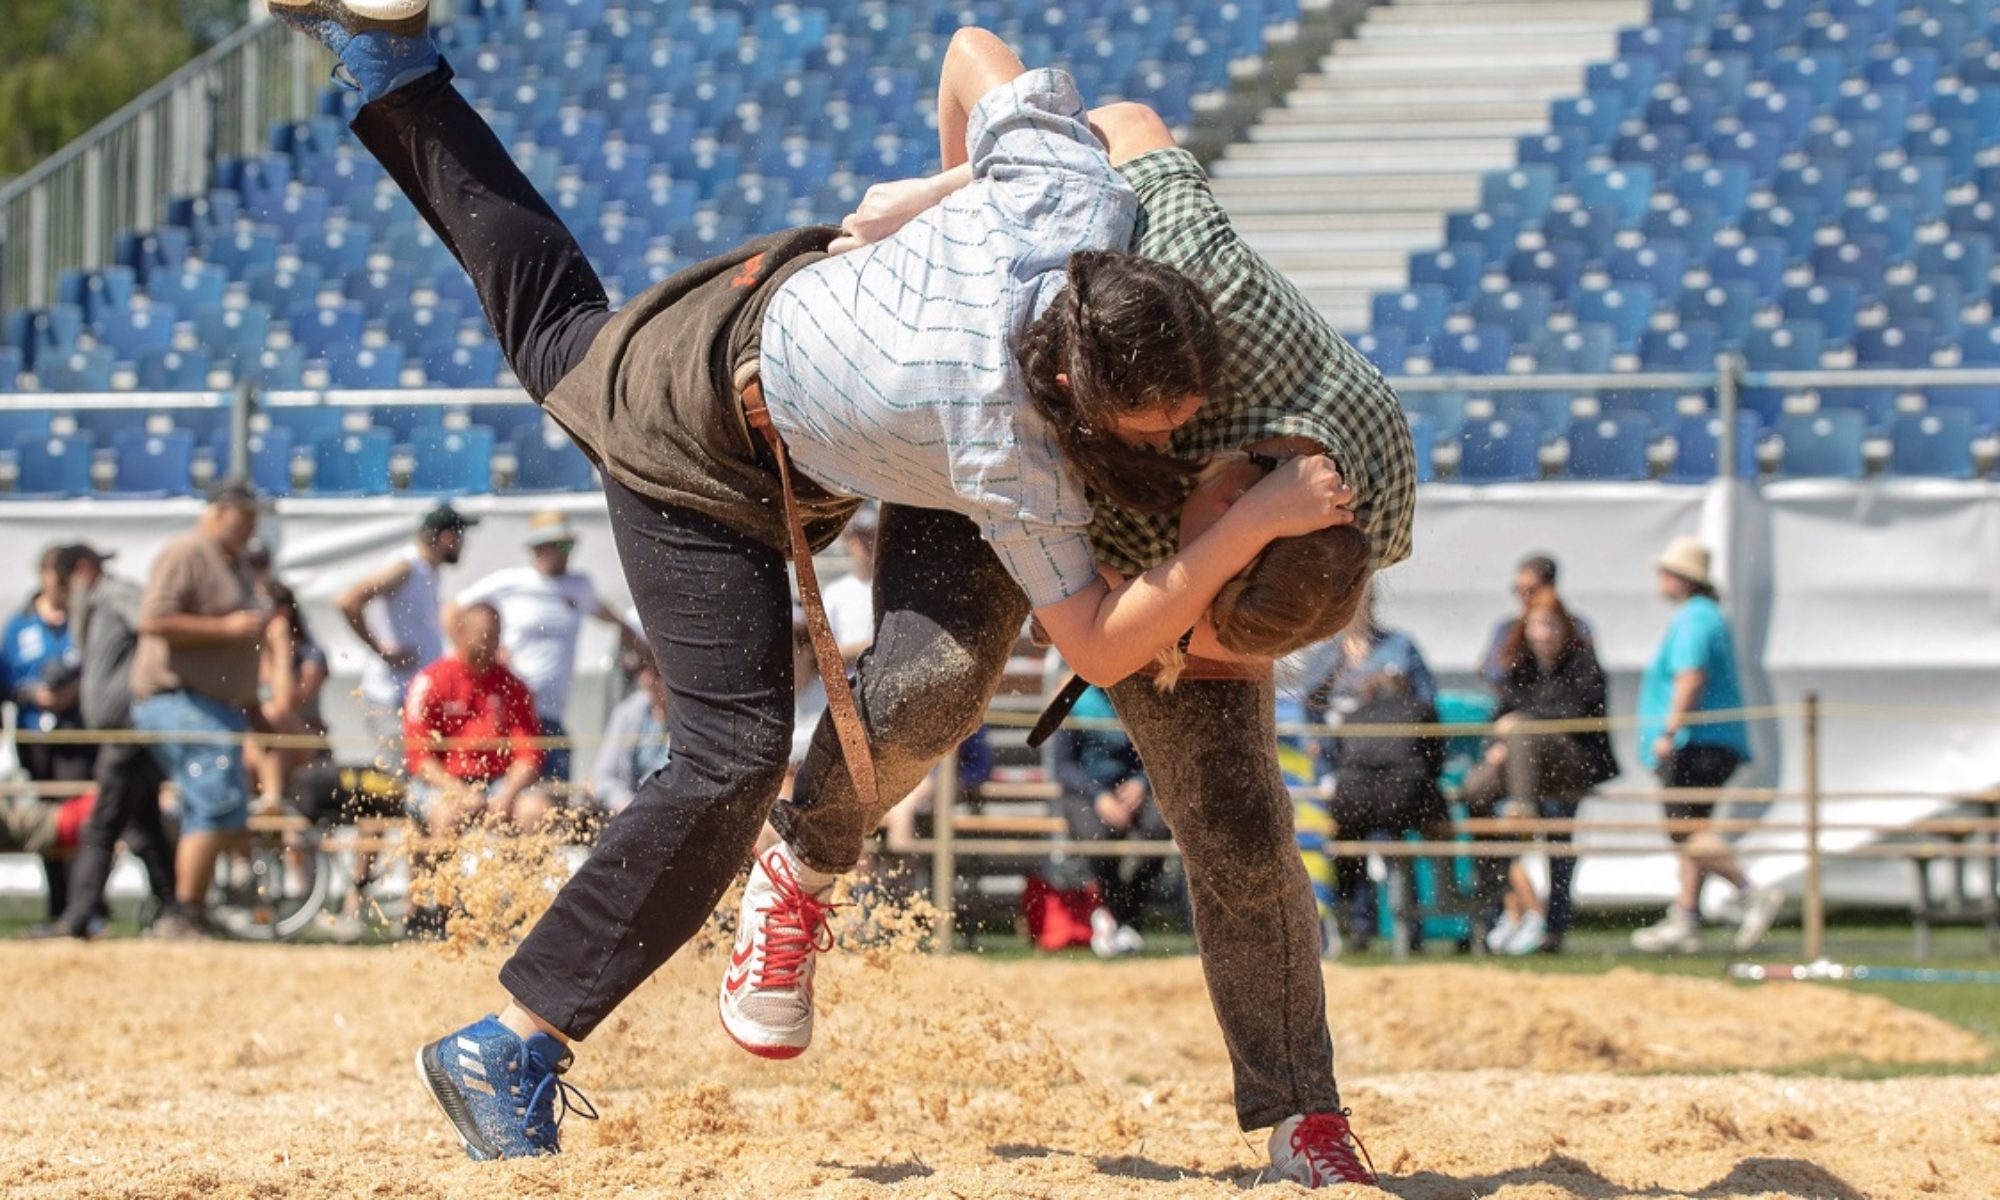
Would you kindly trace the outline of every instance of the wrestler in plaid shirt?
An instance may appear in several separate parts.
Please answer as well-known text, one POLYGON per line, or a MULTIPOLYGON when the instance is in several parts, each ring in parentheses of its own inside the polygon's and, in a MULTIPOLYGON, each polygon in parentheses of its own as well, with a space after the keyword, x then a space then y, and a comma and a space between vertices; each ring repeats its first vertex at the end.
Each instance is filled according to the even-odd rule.
MULTIPOLYGON (((1119 166, 1141 202, 1131 250, 1176 268, 1199 284, 1210 298, 1226 347, 1223 385, 1173 439, 1172 453, 1191 461, 1270 438, 1303 437, 1324 447, 1354 490, 1357 527, 1370 538, 1372 565, 1377 571, 1409 557, 1416 477, 1415 455, 1399 399, 1374 366, 1344 341, 1304 295, 1243 241, 1209 188, 1207 176, 1192 153, 1175 147, 1147 152, 1119 166)), ((1097 504, 1090 535, 1099 561, 1127 574, 1141 574, 1178 551, 1177 517, 1172 514, 1134 514, 1097 504)))

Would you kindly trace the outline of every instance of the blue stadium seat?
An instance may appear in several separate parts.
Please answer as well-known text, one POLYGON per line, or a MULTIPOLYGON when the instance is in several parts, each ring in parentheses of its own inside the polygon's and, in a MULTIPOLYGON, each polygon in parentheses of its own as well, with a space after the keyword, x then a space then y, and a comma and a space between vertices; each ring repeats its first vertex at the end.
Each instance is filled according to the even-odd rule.
MULTIPOLYGON (((1672 431, 1675 443, 1675 453, 1665 478, 1672 483, 1705 483, 1716 477, 1723 418, 1710 413, 1678 417, 1672 431)), ((1738 413, 1736 475, 1741 478, 1755 478, 1758 471, 1755 448, 1763 424, 1755 412, 1738 413)))
POLYGON ((1858 411, 1828 410, 1811 413, 1786 414, 1780 418, 1777 428, 1784 445, 1779 465, 1780 474, 1797 477, 1861 478, 1865 471, 1862 443, 1865 432, 1863 416, 1858 411))
POLYGON ((1532 423, 1540 430, 1564 430, 1572 422, 1576 397, 1570 391, 1549 389, 1540 391, 1510 391, 1497 393, 1492 397, 1493 417, 1516 422, 1524 421, 1532 423))
POLYGON ((1759 302, 1774 300, 1781 289, 1786 261, 1786 251, 1783 243, 1773 238, 1746 238, 1741 244, 1733 246, 1719 246, 1709 255, 1708 266, 1710 277, 1717 282, 1741 281, 1750 284, 1759 302))
POLYGON ((392 343, 377 347, 364 346, 332 353, 328 358, 332 388, 371 390, 399 387, 404 354, 401 347, 392 343))
MULTIPOLYGON (((25 357, 20 348, 11 346, 0 346, 0 393, 15 392, 20 385, 19 377, 25 369, 25 357)), ((0 409, 0 442, 9 442, 14 431, 5 424, 7 419, 18 410, 0 409)), ((45 428, 37 432, 46 432, 45 428)))
POLYGON ((1557 130, 1580 134, 1589 146, 1600 146, 1607 144, 1617 131, 1623 116, 1620 106, 1602 102, 1591 95, 1558 99, 1551 107, 1551 127, 1557 130))
POLYGON ((1641 338, 1638 351, 1642 369, 1664 371, 1705 371, 1713 369, 1719 346, 1716 326, 1706 321, 1684 319, 1678 328, 1667 330, 1648 330, 1641 338))
POLYGON ((1898 390, 1893 387, 1840 387, 1824 386, 1818 389, 1819 409, 1824 410, 1844 409, 1861 413, 1868 428, 1881 429, 1891 425, 1898 413, 1898 390))
POLYGON ((1648 213, 1640 228, 1648 241, 1676 241, 1690 247, 1708 245, 1723 222, 1714 204, 1704 200, 1657 205, 1648 213))
POLYGON ((1822 329, 1828 347, 1844 347, 1852 340, 1859 308, 1860 290, 1853 280, 1834 277, 1810 284, 1787 289, 1782 298, 1782 307, 1786 318, 1816 321, 1822 329))
POLYGON ((1687 261, 1686 247, 1682 243, 1662 240, 1631 247, 1620 247, 1612 251, 1606 262, 1607 273, 1614 282, 1644 283, 1652 287, 1656 296, 1678 295, 1687 261))
POLYGON ((1622 134, 1613 141, 1609 154, 1614 162, 1645 166, 1659 176, 1671 171, 1681 161, 1690 141, 1688 129, 1676 124, 1667 124, 1622 134))
POLYGON ((1815 320, 1787 320, 1778 326, 1752 328, 1744 340, 1743 351, 1746 364, 1751 370, 1768 371, 1794 371, 1815 369, 1819 366, 1824 347, 1824 331, 1815 320))
POLYGON ((1747 202, 1751 184, 1751 172, 1744 163, 1732 161, 1715 161, 1705 165, 1684 167, 1669 180, 1670 189, 1682 204, 1705 203, 1723 220, 1732 219, 1743 210, 1747 202))
POLYGON ((1417 483, 1427 483, 1435 481, 1435 448, 1438 432, 1433 419, 1423 413, 1405 412, 1408 425, 1417 469, 1417 483))
POLYGON ((1986 367, 2000 366, 2000 322, 1986 322, 1964 327, 1961 332, 1960 343, 1964 365, 1986 367))
POLYGON ((1449 302, 1447 293, 1437 285, 1417 285, 1403 291, 1376 294, 1371 301, 1372 328, 1393 327, 1404 330, 1409 346, 1433 342, 1442 332, 1449 302))
POLYGON ((317 268, 324 279, 343 279, 351 272, 366 269, 369 247, 366 227, 352 227, 330 223, 323 228, 301 229, 294 248, 300 260, 317 268))
POLYGON ((1859 329, 1854 340, 1857 365, 1880 367, 1923 368, 1931 366, 1935 339, 1931 328, 1921 324, 1911 324, 1901 327, 1885 326, 1859 329))
POLYGON ((1711 135, 1704 144, 1707 153, 1720 165, 1737 164, 1743 166, 1752 181, 1763 181, 1772 178, 1785 143, 1782 133, 1766 125, 1753 125, 1711 135))
POLYGON ((1581 131, 1565 131, 1558 129, 1550 132, 1522 135, 1516 139, 1517 162, 1522 165, 1543 165, 1553 169, 1559 182, 1572 180, 1582 173, 1590 155, 1592 147, 1587 134, 1581 131))
POLYGON ((291 309, 288 318, 293 338, 308 358, 334 358, 352 354, 360 348, 368 314, 358 302, 342 301, 334 304, 311 303, 291 309))
POLYGON ((471 494, 491 491, 491 463, 494 446, 494 434, 491 428, 476 425, 463 428, 430 427, 416 430, 412 438, 413 470, 409 488, 412 492, 434 494, 471 494))
POLYGON ((1654 306, 1654 292, 1648 285, 1637 283, 1620 283, 1597 288, 1582 288, 1571 298, 1571 306, 1579 322, 1602 324, 1611 328, 1619 350, 1624 353, 1635 349, 1640 335, 1648 326, 1654 306))
POLYGON ((1620 58, 1644 57, 1652 61, 1658 74, 1678 69, 1689 45, 1689 26, 1685 22, 1669 19, 1652 24, 1619 29, 1617 47, 1620 58))
POLYGON ((1455 439, 1466 419, 1467 396, 1461 392, 1427 392, 1405 391, 1400 396, 1406 412, 1422 414, 1432 421, 1437 437, 1455 439))
POLYGON ((199 349, 183 350, 166 349, 142 355, 137 361, 138 387, 150 391, 201 391, 207 389, 210 360, 205 352, 199 349))
POLYGON ((1914 203, 1901 199, 1882 199, 1870 204, 1849 209, 1841 215, 1841 225, 1850 243, 1869 238, 1878 240, 1892 260, 1900 261, 1908 257, 1913 248, 1918 214, 1914 203))
POLYGON ((1412 284, 1435 284, 1443 287, 1454 303, 1469 300, 1478 292, 1484 265, 1484 252, 1474 245, 1463 245, 1432 252, 1415 253, 1410 256, 1409 275, 1412 284))
POLYGON ((115 482, 106 494, 116 498, 161 498, 191 494, 191 465, 194 442, 193 433, 178 429, 166 432, 122 431, 113 437, 112 444, 116 460, 115 482))
POLYGON ((1568 301, 1578 285, 1584 268, 1583 254, 1576 245, 1565 243, 1558 243, 1538 249, 1519 249, 1507 260, 1506 275, 1516 285, 1539 285, 1547 287, 1558 301, 1568 301))
POLYGON ((1651 59, 1622 59, 1586 66, 1585 91, 1592 96, 1616 103, 1624 114, 1634 113, 1642 106, 1652 88, 1658 69, 1651 59))
POLYGON ((58 499, 84 496, 91 492, 91 471, 95 442, 93 435, 81 432, 71 437, 25 435, 17 436, 13 444, 18 460, 18 476, 13 499, 47 498, 58 499))
POLYGON ((514 490, 524 492, 587 491, 595 489, 594 470, 588 459, 561 429, 543 419, 516 426, 511 438, 517 464, 514 490))
POLYGON ((188 262, 176 271, 157 271, 149 279, 145 290, 154 301, 181 312, 192 313, 202 308, 220 306, 227 283, 227 274, 220 266, 188 262))
POLYGON ((1635 164, 1620 164, 1585 172, 1577 182, 1577 193, 1583 204, 1590 208, 1611 210, 1626 226, 1635 223, 1647 212, 1653 192, 1654 180, 1651 168, 1635 164))
POLYGON ((1484 484, 1533 481, 1540 478, 1540 428, 1531 420, 1494 418, 1467 421, 1459 430, 1460 458, 1458 478, 1463 483, 1484 484))
POLYGON ((1741 219, 1740 227, 1747 238, 1776 241, 1783 246, 1789 260, 1802 260, 1813 251, 1819 220, 1817 207, 1811 200, 1801 199, 1786 204, 1753 196, 1741 219))
POLYGON ((111 351, 103 346, 86 350, 73 350, 65 354, 41 354, 36 357, 34 370, 42 387, 52 392, 86 393, 107 392, 111 390, 111 376, 115 365, 111 351))
POLYGON ((415 273, 411 268, 399 264, 380 268, 351 272, 345 278, 343 293, 347 299, 361 304, 366 312, 379 316, 394 304, 407 303, 414 289, 415 273))
POLYGON ((315 444, 315 472, 313 490, 315 494, 327 496, 360 496, 385 494, 389 491, 389 461, 394 437, 387 429, 371 428, 323 438, 315 444))
MULTIPOLYGON (((1774 137, 1779 150, 1797 143, 1802 138, 1815 107, 1813 95, 1804 88, 1778 87, 1748 96, 1737 108, 1736 116, 1746 127, 1767 132, 1774 137)), ((1761 175, 1768 177, 1768 170, 1761 175)))
POLYGON ((412 443, 425 431, 444 428, 448 409, 438 404, 409 404, 407 405, 377 406, 372 409, 372 426, 391 432, 398 444, 412 443))
POLYGON ((1393 326, 1385 326, 1377 329, 1355 333, 1345 337, 1350 345, 1386 375, 1400 374, 1403 369, 1407 352, 1407 340, 1403 329, 1393 326))
POLYGON ((1545 373, 1597 374, 1609 372, 1615 348, 1615 333, 1610 327, 1596 324, 1581 324, 1560 333, 1547 333, 1534 351, 1538 369, 1545 373))
POLYGON ((1543 237, 1549 248, 1560 252, 1567 248, 1573 249, 1579 262, 1586 264, 1598 262, 1609 254, 1624 223, 1622 215, 1608 207, 1580 207, 1553 211, 1544 220, 1543 237))
POLYGON ((1947 183, 1945 163, 1932 159, 1918 159, 1897 165, 1878 168, 1872 180, 1873 191, 1884 200, 1904 200, 1911 205, 1916 216, 1943 212, 1947 183))
POLYGON ((1552 167, 1535 165, 1526 165, 1503 171, 1488 172, 1481 180, 1481 207, 1491 209, 1506 205, 1519 213, 1524 221, 1531 224, 1539 224, 1553 200, 1558 180, 1552 167))
POLYGON ((425 367, 428 380, 432 385, 441 387, 474 388, 494 386, 501 367, 498 349, 491 341, 471 344, 457 344, 440 360, 426 359, 425 367))
POLYGON ((1993 240, 1989 235, 1973 233, 1951 237, 1944 240, 1919 243, 1914 260, 1917 279, 1935 281, 1948 280, 1954 283, 1962 296, 1979 296, 1990 289, 1993 263, 1993 240))
POLYGON ((1554 293, 1547 286, 1535 284, 1519 284, 1501 290, 1484 292, 1478 295, 1471 306, 1471 314, 1476 325, 1502 327, 1513 342, 1523 344, 1531 343, 1541 336, 1547 325, 1554 303, 1554 293))
POLYGON ((1713 283, 1705 288, 1691 288, 1682 292, 1678 304, 1678 314, 1683 325, 1704 324, 1715 330, 1719 348, 1733 349, 1740 346, 1747 333, 1758 303, 1753 286, 1740 279, 1713 283))
POLYGON ((244 276, 248 298, 274 313, 284 313, 301 303, 310 301, 319 290, 322 274, 318 266, 303 263, 295 269, 283 269, 274 264, 270 266, 251 267, 244 276))
POLYGON ((1823 213, 1838 209, 1843 203, 1847 186, 1847 173, 1837 165, 1806 160, 1781 166, 1774 177, 1773 192, 1778 201, 1789 204, 1802 200, 1812 201, 1815 211, 1823 213))
POLYGON ((1644 480, 1651 474, 1646 454, 1651 435, 1651 423, 1634 413, 1573 422, 1568 430, 1569 454, 1567 473, 1571 478, 1582 480, 1644 480))
POLYGON ((163 351, 171 346, 176 309, 172 304, 154 303, 143 306, 137 305, 107 313, 99 326, 98 332, 105 345, 118 361, 135 361, 147 354, 163 351))
POLYGON ((1953 408, 1940 408, 1899 416, 1891 431, 1892 449, 1887 471, 1892 475, 1970 479, 1975 473, 1973 454, 1974 418, 1969 411, 1953 408))
POLYGON ((1507 330, 1498 326, 1481 325, 1470 331, 1461 333, 1446 332, 1433 344, 1432 361, 1434 370, 1443 373, 1460 373, 1478 375, 1491 375, 1505 373, 1511 343, 1507 330))
POLYGON ((301 386, 304 362, 304 353, 295 343, 282 346, 269 346, 258 352, 250 362, 238 364, 238 380, 245 380, 267 389, 295 389, 301 386))
POLYGON ((1960 299, 1957 285, 1949 278, 1926 279, 1921 276, 1914 281, 1886 286, 1882 298, 1890 325, 1906 326, 1920 323, 1928 326, 1939 340, 1953 343, 1957 340, 1960 324, 1960 299))
MULTIPOLYGON (((1833 38, 1833 46, 1780 58, 1768 68, 1769 80, 1778 88, 1803 92, 1813 105, 1823 107, 1831 104, 1837 96, 1848 66, 1845 53, 1832 48, 1848 41, 1843 35, 1833 38)), ((1848 47, 1858 53, 1859 48, 1848 47)))
POLYGON ((93 437, 99 446, 109 448, 113 440, 121 434, 145 430, 150 425, 153 412, 148 408, 130 407, 126 408, 85 408, 72 413, 76 429, 93 437))
POLYGON ((197 337, 201 345, 217 362, 226 362, 240 374, 245 364, 252 362, 265 345, 269 331, 270 313, 267 307, 255 302, 206 310, 198 316, 195 323, 197 337))
POLYGON ((1888 259, 1887 243, 1877 237, 1850 238, 1836 243, 1824 244, 1816 248, 1812 258, 1814 278, 1821 280, 1837 278, 1850 280, 1856 284, 1864 301, 1880 294, 1888 259))

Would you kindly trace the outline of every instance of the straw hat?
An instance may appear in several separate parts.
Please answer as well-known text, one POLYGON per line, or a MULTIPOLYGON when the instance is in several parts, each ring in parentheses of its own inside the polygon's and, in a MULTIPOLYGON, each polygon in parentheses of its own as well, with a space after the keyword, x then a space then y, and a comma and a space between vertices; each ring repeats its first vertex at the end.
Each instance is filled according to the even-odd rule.
POLYGON ((551 510, 536 513, 529 520, 525 544, 531 548, 560 543, 574 543, 577 539, 576 531, 565 513, 551 510))
POLYGON ((1710 586, 1710 552, 1696 537, 1684 535, 1673 539, 1655 561, 1657 567, 1696 584, 1710 586))

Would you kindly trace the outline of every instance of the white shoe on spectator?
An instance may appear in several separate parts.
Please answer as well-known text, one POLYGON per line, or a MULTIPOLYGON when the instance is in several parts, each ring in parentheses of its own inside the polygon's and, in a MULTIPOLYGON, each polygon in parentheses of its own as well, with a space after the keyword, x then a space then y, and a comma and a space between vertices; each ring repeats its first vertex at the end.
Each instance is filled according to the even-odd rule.
POLYGON ((1734 941, 1734 947, 1739 953, 1751 950, 1764 939, 1784 906, 1786 898, 1783 888, 1768 886, 1749 890, 1744 894, 1742 915, 1734 941))
POLYGON ((719 993, 719 1011, 726 1033, 744 1049, 763 1058, 782 1059, 798 1056, 810 1044, 814 1020, 813 981, 816 955, 834 944, 830 924, 832 880, 808 891, 804 879, 817 883, 783 843, 755 858, 741 903, 737 936, 719 993))
POLYGON ((1143 953, 1145 946, 1144 938, 1136 929, 1128 925, 1119 925, 1114 935, 1113 942, 1117 954, 1121 956, 1135 956, 1143 953))
POLYGON ((1699 953, 1702 948, 1701 928, 1698 916, 1673 906, 1659 923, 1636 930, 1632 935, 1631 944, 1641 952, 1690 954, 1699 953))
POLYGON ((1512 936, 1504 943, 1501 952, 1509 955, 1520 956, 1530 955, 1539 952, 1546 940, 1546 919, 1544 914, 1530 910, 1521 917, 1512 936))
POLYGON ((1118 922, 1108 908, 1100 906, 1093 911, 1090 918, 1091 930, 1090 946, 1094 954, 1101 959, 1116 958, 1120 952, 1117 945, 1118 922))
POLYGON ((1486 937, 1486 946, 1489 952, 1498 954, 1507 952, 1506 948, 1517 933, 1520 926, 1519 920, 1510 913, 1503 913, 1490 929, 1486 937))

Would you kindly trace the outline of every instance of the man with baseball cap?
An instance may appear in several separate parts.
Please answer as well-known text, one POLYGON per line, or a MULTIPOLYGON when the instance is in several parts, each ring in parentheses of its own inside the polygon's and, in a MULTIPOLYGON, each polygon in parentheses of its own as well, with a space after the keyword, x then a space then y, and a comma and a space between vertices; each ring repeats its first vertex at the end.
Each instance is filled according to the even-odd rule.
POLYGON ((422 667, 444 656, 446 648, 440 617, 440 569, 460 562, 467 530, 479 522, 442 503, 425 513, 413 542, 395 550, 369 575, 343 591, 335 604, 368 653, 362 672, 361 695, 368 729, 384 747, 384 763, 401 764, 402 707, 411 681, 422 667))
POLYGON ((140 605, 139 638, 131 669, 132 723, 136 730, 153 735, 196 734, 196 740, 157 740, 148 747, 164 772, 175 782, 180 805, 180 840, 176 850, 176 904, 155 922, 154 931, 164 936, 207 937, 206 902, 219 852, 240 841, 248 819, 250 791, 244 765, 243 740, 258 702, 260 656, 270 615, 258 607, 245 556, 258 522, 258 495, 248 483, 232 479, 213 488, 197 528, 163 545, 153 564, 140 605))
MULTIPOLYGON (((106 889, 121 838, 146 869, 152 902, 140 925, 171 907, 175 897, 174 843, 163 823, 159 801, 165 775, 148 747, 127 741, 101 745, 95 763, 96 800, 79 834, 65 906, 50 932, 85 938, 100 928, 106 889)), ((56 566, 69 587, 74 640, 80 655, 81 710, 86 729, 121 732, 131 726, 131 666, 138 645, 142 596, 140 585, 104 570, 113 553, 80 542, 60 549, 56 566)))
MULTIPOLYGON (((1733 640, 1712 580, 1709 551, 1697 538, 1676 537, 1655 561, 1660 595, 1676 608, 1662 643, 1643 676, 1639 698, 1639 759, 1669 789, 1719 789, 1752 754, 1746 726, 1741 720, 1693 721, 1696 713, 1738 710, 1742 705, 1733 640)), ((1742 918, 1734 942, 1738 951, 1747 951, 1761 941, 1781 909, 1785 895, 1778 888, 1754 888, 1722 838, 1705 830, 1692 834, 1680 830, 1669 835, 1682 849, 1679 893, 1663 920, 1633 933, 1634 947, 1652 953, 1696 953, 1702 944, 1699 898, 1704 879, 1713 874, 1733 884, 1743 896, 1742 918)), ((1693 800, 1669 799, 1664 809, 1669 820, 1708 820, 1717 805, 1712 797, 1698 794, 1693 800)))
MULTIPOLYGON (((566 513, 550 510, 532 515, 525 541, 532 562, 527 566, 504 569, 476 581, 457 596, 446 622, 453 622, 458 608, 485 602, 499 613, 508 666, 531 688, 544 739, 566 738, 563 718, 574 678, 576 645, 586 615, 617 627, 625 651, 637 655, 651 654, 644 640, 604 603, 587 575, 570 571, 570 557, 579 536, 566 513)), ((567 747, 545 747, 541 777, 559 785, 569 782, 572 760, 567 747)))

